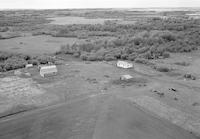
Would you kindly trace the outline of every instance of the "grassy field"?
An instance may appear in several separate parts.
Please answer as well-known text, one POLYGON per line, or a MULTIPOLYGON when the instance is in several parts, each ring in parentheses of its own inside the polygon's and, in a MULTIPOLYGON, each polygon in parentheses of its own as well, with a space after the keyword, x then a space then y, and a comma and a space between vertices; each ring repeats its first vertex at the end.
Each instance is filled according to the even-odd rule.
POLYGON ((21 53, 33 55, 48 53, 54 53, 59 50, 61 45, 70 44, 72 44, 76 42, 81 42, 81 40, 79 40, 76 38, 55 38, 50 36, 46 36, 42 35, 44 36, 33 36, 21 37, 10 39, 0 40, 0 43, 1 51, 21 53))
MULTIPOLYGON (((160 72, 146 65, 134 63, 134 69, 127 70, 118 68, 115 66, 116 62, 85 62, 74 60, 72 59, 68 61, 66 60, 63 65, 58 66, 59 73, 57 76, 48 78, 42 78, 39 74, 36 69, 32 71, 31 70, 28 72, 32 73, 32 78, 42 86, 46 91, 57 95, 65 101, 68 102, 94 96, 103 94, 112 95, 124 99, 133 100, 137 98, 143 98, 143 96, 148 96, 154 99, 157 103, 151 106, 156 108, 160 105, 157 102, 162 103, 167 106, 164 111, 157 109, 157 111, 152 111, 157 115, 158 115, 165 119, 169 120, 174 114, 175 113, 170 110, 175 108, 180 117, 184 117, 191 113, 190 120, 198 119, 200 113, 198 103, 200 101, 199 94, 199 80, 194 81, 189 79, 185 80, 184 75, 185 74, 198 67, 195 63, 200 57, 194 53, 188 55, 182 56, 182 60, 190 63, 190 66, 185 67, 179 66, 175 66, 176 62, 180 61, 179 56, 175 54, 173 57, 167 60, 166 59, 158 61, 151 61, 159 64, 163 64, 173 66, 174 70, 167 72, 160 72), (119 80, 120 76, 125 74, 129 74, 134 77, 134 80, 130 82, 122 82, 119 80), (192 55, 193 61, 186 60, 192 55), (180 74, 175 75, 171 76, 175 72, 180 74), (180 110, 182 114, 178 113, 180 110)), ((184 121, 184 118, 177 119, 177 117, 170 120, 172 122, 175 120, 180 121, 177 123, 186 123, 181 126, 186 129, 191 126, 192 131, 198 134, 197 131, 198 127, 191 125, 192 121, 190 122, 184 121)), ((147 106, 140 104, 143 102, 137 102, 145 108, 147 106)), ((199 77, 198 73, 197 76, 195 77, 199 77)), ((195 72, 191 73, 195 74, 195 72)))
MULTIPOLYGON (((199 30, 200 19, 193 19, 187 14, 196 13, 198 9, 185 10, 179 11, 157 11, 138 9, 138 11, 133 9, 96 9, 86 10, 42 10, 34 11, 30 10, 20 11, 0 11, 0 77, 13 76, 15 70, 20 68, 22 72, 29 73, 29 78, 35 82, 40 87, 45 90, 47 96, 51 95, 59 98, 59 102, 62 106, 57 109, 50 109, 47 106, 43 113, 33 111, 35 117, 25 116, 27 123, 18 117, 16 121, 11 120, 11 124, 15 126, 10 128, 8 123, 1 124, 0 129, 9 129, 12 133, 16 134, 18 138, 26 136, 34 138, 41 137, 47 138, 64 137, 75 138, 100 138, 100 134, 105 138, 124 138, 119 135, 126 135, 127 138, 137 137, 152 138, 154 137, 161 138, 162 132, 167 139, 172 137, 177 138, 197 138, 193 135, 199 135, 200 124, 198 120, 200 113, 200 104, 199 89, 200 81, 199 65, 200 57, 199 53, 200 39, 200 28, 199 30), (50 62, 57 65, 58 73, 56 76, 45 78, 41 77, 37 68, 37 64, 47 64, 50 62), (123 69, 116 67, 117 60, 124 60, 133 63, 134 68, 130 69, 123 69), (129 81, 121 81, 120 76, 127 74, 133 76, 133 79, 129 81), (27 69, 24 68, 27 63, 35 64, 33 68, 27 69), (24 126, 19 130, 15 127, 18 122, 24 126), (151 136, 146 135, 146 126, 154 128, 148 128, 151 136), (30 129, 30 134, 26 132, 26 127, 30 129), (137 108, 145 111, 146 115, 137 108), (51 114, 49 121, 45 121, 51 114), (103 96, 105 95, 105 99, 99 99, 103 96), (99 126, 94 126, 95 122, 99 126), (168 132, 160 131, 162 129, 168 132), (148 101, 144 101, 147 97, 148 101), (134 121, 131 117, 135 117, 134 121), (39 121, 36 120, 42 117, 39 121)), ((10 101, 5 101, 0 109, 5 110, 6 106, 10 106, 10 101)), ((0 138, 12 138, 11 136, 2 131, 0 138)), ((13 111, 22 110, 25 106, 15 107, 13 111)), ((15 100, 17 104, 24 99, 19 96, 15 100)), ((24 78, 24 76, 16 75, 20 78, 24 78)), ((0 93, 0 100, 4 97, 0 93)), ((14 90, 11 93, 18 95, 14 90)))

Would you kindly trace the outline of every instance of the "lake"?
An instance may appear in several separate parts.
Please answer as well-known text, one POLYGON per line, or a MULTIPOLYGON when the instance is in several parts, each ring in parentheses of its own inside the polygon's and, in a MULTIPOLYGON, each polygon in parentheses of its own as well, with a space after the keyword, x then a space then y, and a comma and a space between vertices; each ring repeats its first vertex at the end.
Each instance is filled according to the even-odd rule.
POLYGON ((63 25, 78 24, 104 24, 105 21, 112 20, 112 21, 114 20, 118 21, 122 20, 122 19, 102 18, 91 19, 83 17, 75 17, 71 16, 67 16, 65 17, 59 17, 49 18, 47 19, 54 20, 49 24, 63 25))

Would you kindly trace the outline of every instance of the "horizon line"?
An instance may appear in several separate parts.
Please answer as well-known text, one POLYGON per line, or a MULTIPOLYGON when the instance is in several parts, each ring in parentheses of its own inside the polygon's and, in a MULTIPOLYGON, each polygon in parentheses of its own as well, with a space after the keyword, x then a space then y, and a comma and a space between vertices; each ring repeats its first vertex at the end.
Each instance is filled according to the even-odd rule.
POLYGON ((184 8, 200 8, 200 6, 196 7, 193 6, 189 7, 191 6, 185 7, 174 6, 170 7, 164 7, 160 6, 162 7, 113 7, 115 8, 111 7, 104 8, 102 7, 103 8, 99 7, 97 8, 93 7, 83 8, 84 7, 80 8, 82 7, 78 8, 80 7, 66 8, 0 8, 0 10, 64 10, 68 9, 72 10, 75 9, 79 10, 78 9, 82 10, 87 9, 155 9, 153 8, 160 9, 176 9, 177 7, 177 9, 181 8, 179 9, 184 8))

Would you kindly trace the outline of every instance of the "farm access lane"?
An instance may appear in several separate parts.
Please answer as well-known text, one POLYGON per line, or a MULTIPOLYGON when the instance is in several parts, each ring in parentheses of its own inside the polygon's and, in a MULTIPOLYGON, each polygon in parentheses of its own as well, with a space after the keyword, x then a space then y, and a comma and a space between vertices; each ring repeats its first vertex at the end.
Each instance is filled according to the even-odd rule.
POLYGON ((0 120, 0 138, 3 139, 69 139, 73 138, 86 139, 121 139, 122 136, 125 139, 136 139, 140 138, 145 139, 161 139, 159 138, 168 139, 190 139, 198 139, 188 132, 164 120, 160 119, 154 117, 150 114, 141 110, 135 105, 129 101, 120 98, 113 95, 103 94, 89 97, 84 99, 78 100, 74 102, 62 104, 42 109, 29 112, 23 114, 12 118, 8 120, 0 120))

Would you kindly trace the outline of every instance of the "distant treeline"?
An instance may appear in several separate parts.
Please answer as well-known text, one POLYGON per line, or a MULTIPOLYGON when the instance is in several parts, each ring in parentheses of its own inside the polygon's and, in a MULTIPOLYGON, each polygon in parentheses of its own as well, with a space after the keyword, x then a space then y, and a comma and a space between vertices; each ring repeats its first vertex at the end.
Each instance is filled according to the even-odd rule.
POLYGON ((93 42, 86 43, 82 44, 77 44, 61 46, 61 50, 57 53, 71 54, 84 60, 93 60, 91 61, 100 60, 108 60, 123 59, 134 60, 137 58, 151 59, 164 58, 169 57, 169 52, 189 52, 193 50, 197 50, 200 45, 200 30, 199 26, 200 24, 200 20, 196 20, 184 18, 173 18, 165 19, 157 18, 153 18, 144 22, 138 23, 134 25, 121 25, 110 23, 110 22, 103 25, 76 25, 66 26, 69 28, 61 28, 59 33, 64 34, 71 33, 78 30, 109 32, 113 34, 117 38, 110 40, 104 40, 93 42))
POLYGON ((55 61, 55 59, 49 56, 45 55, 37 56, 33 56, 22 54, 11 53, 5 52, 0 51, 0 72, 3 72, 17 69, 22 68, 23 68, 27 65, 25 64, 31 64, 35 65, 42 64, 47 64, 49 62, 54 63, 55 61))

